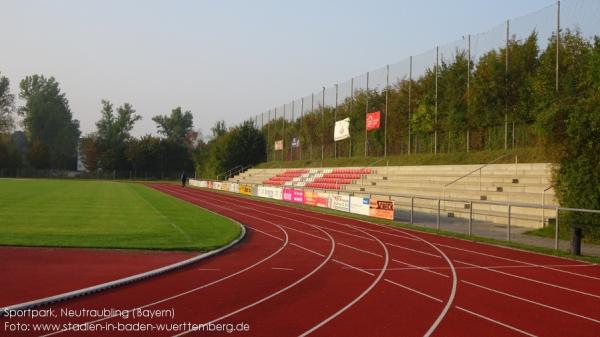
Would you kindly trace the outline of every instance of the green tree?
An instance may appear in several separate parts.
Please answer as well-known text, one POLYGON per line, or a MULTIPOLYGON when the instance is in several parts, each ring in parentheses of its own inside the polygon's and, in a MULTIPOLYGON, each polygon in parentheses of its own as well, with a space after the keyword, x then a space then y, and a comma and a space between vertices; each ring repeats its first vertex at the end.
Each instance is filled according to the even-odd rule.
POLYGON ((0 134, 7 133, 12 129, 13 125, 13 119, 12 114, 15 108, 14 101, 14 95, 10 93, 10 82, 8 78, 4 76, 0 76, 0 134))
POLYGON ((80 134, 78 121, 73 119, 65 94, 61 92, 59 84, 53 77, 47 78, 42 75, 31 75, 21 81, 19 97, 25 100, 25 105, 20 108, 19 113, 24 116, 23 123, 32 147, 30 153, 32 159, 31 164, 37 168, 75 169, 76 163, 78 138, 80 134))
POLYGON ((178 142, 184 144, 187 140, 186 136, 193 130, 193 114, 189 111, 182 112, 181 106, 171 110, 170 116, 162 115, 153 117, 152 120, 157 123, 158 133, 163 135, 168 139, 174 142, 178 142))
POLYGON ((112 102, 106 100, 102 100, 101 118, 96 124, 97 130, 96 134, 100 155, 99 166, 104 169, 127 169, 129 168, 125 153, 127 141, 130 139, 130 132, 136 122, 143 117, 136 115, 132 105, 126 102, 118 108, 115 115, 112 102))

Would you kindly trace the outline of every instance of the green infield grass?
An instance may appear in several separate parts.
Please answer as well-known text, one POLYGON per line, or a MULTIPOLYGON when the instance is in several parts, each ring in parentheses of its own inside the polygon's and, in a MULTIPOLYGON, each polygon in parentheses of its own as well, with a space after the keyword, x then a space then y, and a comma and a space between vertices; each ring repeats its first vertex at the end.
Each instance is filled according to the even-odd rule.
POLYGON ((239 225, 230 220, 178 199, 137 183, 66 180, 0 180, 0 245, 145 249, 186 250, 209 250, 225 245, 238 237, 240 230, 239 225))

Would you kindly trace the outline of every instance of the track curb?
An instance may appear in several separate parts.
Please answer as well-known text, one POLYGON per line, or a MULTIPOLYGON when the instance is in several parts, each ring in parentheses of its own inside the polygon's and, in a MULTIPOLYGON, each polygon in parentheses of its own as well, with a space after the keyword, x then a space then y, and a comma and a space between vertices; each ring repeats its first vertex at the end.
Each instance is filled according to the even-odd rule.
MULTIPOLYGON (((81 289, 52 296, 26 302, 16 304, 0 308, 0 317, 6 317, 9 311, 22 310, 30 309, 92 294, 137 282, 180 269, 223 252, 236 245, 244 239, 246 235, 246 229, 244 225, 237 221, 230 219, 240 226, 241 231, 238 237, 233 241, 222 247, 199 255, 183 261, 159 268, 120 279, 81 289)), ((209 210, 206 210, 212 213, 216 213, 209 210)))

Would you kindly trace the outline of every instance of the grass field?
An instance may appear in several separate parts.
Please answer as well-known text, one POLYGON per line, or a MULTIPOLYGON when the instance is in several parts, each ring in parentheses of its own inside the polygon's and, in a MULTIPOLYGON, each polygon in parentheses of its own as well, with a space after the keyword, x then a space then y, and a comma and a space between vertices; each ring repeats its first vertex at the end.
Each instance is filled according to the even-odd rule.
POLYGON ((112 182, 63 180, 0 180, 0 245, 78 247, 182 250, 208 250, 225 245, 239 235, 240 229, 236 223, 190 204, 147 187, 141 184, 112 182))

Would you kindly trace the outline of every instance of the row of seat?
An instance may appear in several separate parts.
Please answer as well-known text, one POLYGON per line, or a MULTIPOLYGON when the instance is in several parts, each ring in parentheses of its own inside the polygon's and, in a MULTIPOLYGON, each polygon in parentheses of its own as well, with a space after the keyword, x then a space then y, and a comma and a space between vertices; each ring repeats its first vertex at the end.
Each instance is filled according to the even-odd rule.
POLYGON ((322 183, 313 182, 305 184, 305 187, 323 189, 341 189, 341 185, 337 184, 327 183, 322 183))
POLYGON ((372 169, 371 168, 367 168, 347 169, 342 169, 334 168, 332 171, 332 173, 351 174, 370 174, 372 173, 372 169))
POLYGON ((359 174, 351 174, 333 173, 327 173, 323 175, 323 178, 342 179, 344 179, 357 180, 361 178, 361 175, 359 174))

